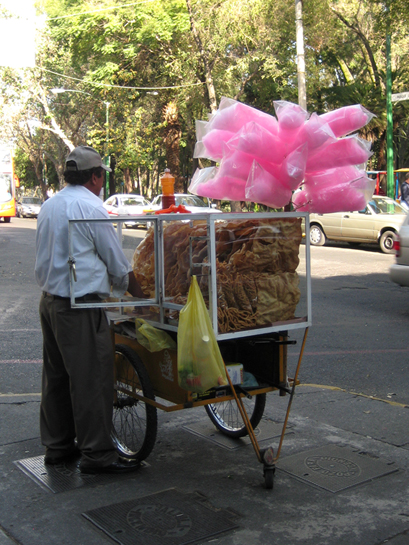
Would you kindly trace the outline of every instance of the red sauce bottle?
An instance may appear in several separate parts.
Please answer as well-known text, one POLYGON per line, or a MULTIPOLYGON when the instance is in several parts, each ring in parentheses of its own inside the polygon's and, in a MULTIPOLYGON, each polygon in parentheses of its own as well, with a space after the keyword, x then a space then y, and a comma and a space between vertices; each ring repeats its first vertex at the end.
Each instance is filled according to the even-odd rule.
POLYGON ((168 209, 172 204, 175 205, 174 189, 174 185, 175 179, 170 173, 170 169, 165 169, 163 176, 161 177, 162 195, 162 209, 168 209))

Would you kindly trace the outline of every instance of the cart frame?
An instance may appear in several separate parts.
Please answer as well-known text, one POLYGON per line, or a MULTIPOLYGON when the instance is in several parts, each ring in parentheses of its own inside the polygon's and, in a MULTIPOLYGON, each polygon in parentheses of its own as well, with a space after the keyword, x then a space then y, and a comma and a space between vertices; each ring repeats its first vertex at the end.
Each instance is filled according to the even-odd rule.
MULTIPOLYGON (((215 222, 220 221, 301 217, 305 223, 305 232, 309 232, 309 215, 305 213, 288 213, 240 214, 195 214, 193 219, 190 214, 166 214, 158 216, 140 216, 137 222, 149 221, 154 229, 155 297, 148 299, 121 297, 118 301, 95 303, 78 303, 75 299, 75 283, 76 279, 75 260, 73 253, 73 240, 75 224, 98 222, 109 222, 117 224, 118 238, 122 241, 122 224, 129 218, 125 217, 99 220, 69 220, 69 232, 71 307, 76 308, 94 308, 119 309, 119 313, 108 313, 110 318, 113 344, 118 348, 115 366, 114 403, 124 411, 134 406, 145 406, 150 415, 150 422, 156 424, 156 409, 170 412, 202 406, 206 407, 233 402, 237 405, 245 430, 251 441, 258 460, 262 464, 266 488, 272 488, 275 469, 281 450, 301 364, 309 326, 311 325, 311 286, 309 237, 305 237, 305 299, 306 313, 303 317, 275 323, 267 327, 228 333, 219 333, 217 318, 217 291, 215 222), (139 344, 132 332, 135 325, 123 311, 124 307, 159 307, 159 321, 148 322, 155 327, 165 330, 175 338, 178 330, 177 325, 166 322, 165 310, 181 310, 183 305, 175 304, 166 296, 165 285, 163 222, 205 220, 207 224, 208 263, 193 264, 190 260, 191 272, 194 266, 207 266, 209 270, 209 311, 216 338, 222 351, 224 346, 233 343, 261 343, 269 336, 268 342, 275 348, 271 367, 275 369, 275 378, 262 378, 262 383, 257 387, 244 388, 233 384, 226 369, 229 385, 213 389, 203 395, 198 395, 180 388, 177 381, 177 350, 166 350, 152 354, 139 344), (281 396, 289 395, 285 418, 276 454, 271 446, 261 450, 254 432, 254 426, 245 406, 246 400, 277 390, 281 396), (293 378, 287 378, 287 344, 293 344, 288 339, 288 330, 305 329, 297 365, 293 378), (171 367, 173 380, 163 383, 160 368, 163 357, 171 367), (118 372, 123 372, 124 360, 128 357, 125 375, 118 379, 118 372), (138 374, 136 383, 132 377, 133 371, 138 374), (146 384, 147 395, 140 389, 146 384), (140 361, 136 367, 135 358, 140 361)), ((149 445, 145 442, 140 453, 141 459, 145 459, 152 449, 156 436, 156 429, 150 433, 149 445)), ((134 456, 135 452, 127 447, 118 449, 122 455, 134 456)), ((121 430, 112 434, 118 447, 123 447, 117 437, 121 430)), ((252 369, 250 364, 244 366, 250 373, 252 369)))

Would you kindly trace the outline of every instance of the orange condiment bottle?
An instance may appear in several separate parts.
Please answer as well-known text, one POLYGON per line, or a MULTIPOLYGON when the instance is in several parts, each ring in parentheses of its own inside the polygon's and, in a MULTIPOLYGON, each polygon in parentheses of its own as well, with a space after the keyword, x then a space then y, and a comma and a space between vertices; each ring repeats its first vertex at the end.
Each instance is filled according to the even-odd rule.
POLYGON ((174 188, 175 179, 170 173, 170 169, 165 169, 163 176, 161 177, 162 195, 162 209, 168 209, 172 204, 175 205, 174 188))

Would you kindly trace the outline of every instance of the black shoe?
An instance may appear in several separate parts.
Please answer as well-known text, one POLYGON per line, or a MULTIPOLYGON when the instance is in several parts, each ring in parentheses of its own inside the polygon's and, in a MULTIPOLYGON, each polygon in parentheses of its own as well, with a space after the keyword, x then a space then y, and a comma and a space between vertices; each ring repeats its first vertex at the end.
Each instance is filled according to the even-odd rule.
POLYGON ((71 451, 67 454, 62 456, 54 457, 56 456, 46 455, 44 457, 44 464, 47 465, 58 465, 63 463, 67 463, 73 461, 77 459, 81 456, 81 453, 79 449, 75 448, 75 449, 71 451))
POLYGON ((140 462, 134 460, 130 460, 120 459, 107 466, 84 465, 80 465, 80 469, 81 473, 86 474, 119 474, 131 472, 137 470, 140 466, 140 462))

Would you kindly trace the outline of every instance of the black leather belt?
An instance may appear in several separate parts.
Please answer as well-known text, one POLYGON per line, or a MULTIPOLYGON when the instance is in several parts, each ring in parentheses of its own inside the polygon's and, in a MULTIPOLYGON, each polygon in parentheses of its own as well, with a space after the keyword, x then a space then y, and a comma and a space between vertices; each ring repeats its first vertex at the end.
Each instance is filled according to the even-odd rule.
MULTIPOLYGON (((83 296, 78 298, 75 298, 75 302, 96 302, 96 301, 100 302, 101 298, 96 294, 87 294, 83 296)), ((52 294, 44 291, 43 295, 47 297, 51 297, 54 299, 66 301, 70 301, 70 297, 64 297, 52 294)))

